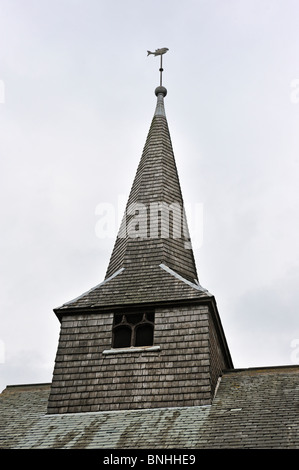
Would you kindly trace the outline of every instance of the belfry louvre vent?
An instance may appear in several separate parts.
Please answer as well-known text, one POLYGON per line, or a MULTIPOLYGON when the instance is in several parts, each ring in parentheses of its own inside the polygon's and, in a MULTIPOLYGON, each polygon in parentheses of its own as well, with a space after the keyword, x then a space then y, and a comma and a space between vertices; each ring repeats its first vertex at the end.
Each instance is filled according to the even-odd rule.
POLYGON ((149 346, 153 345, 154 333, 154 312, 144 312, 146 313, 124 314, 115 314, 114 319, 112 339, 112 348, 120 348, 144 346, 149 346))

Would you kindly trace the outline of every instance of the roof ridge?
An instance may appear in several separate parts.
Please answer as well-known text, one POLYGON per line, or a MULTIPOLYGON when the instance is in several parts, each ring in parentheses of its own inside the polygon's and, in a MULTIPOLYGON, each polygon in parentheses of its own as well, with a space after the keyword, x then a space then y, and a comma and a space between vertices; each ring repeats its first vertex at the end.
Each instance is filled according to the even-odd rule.
POLYGON ((151 408, 121 409, 115 410, 95 411, 73 412, 74 413, 69 412, 65 413, 48 413, 41 416, 41 418, 51 419, 52 418, 59 417, 63 418, 65 416, 69 417, 74 416, 78 416, 83 415, 85 416, 90 415, 94 415, 101 416, 99 415, 122 414, 143 414, 147 412, 153 413, 170 411, 174 410, 181 410, 186 412, 189 408, 195 411, 201 409, 207 409, 213 406, 210 404, 202 404, 204 405, 182 406, 170 406, 151 408))
POLYGON ((284 365, 262 366, 257 366, 253 367, 243 368, 227 369, 223 370, 223 375, 227 375, 236 373, 249 372, 264 373, 270 371, 268 372, 273 372, 277 370, 283 371, 284 370, 289 370, 297 369, 299 372, 299 364, 288 364, 284 365))

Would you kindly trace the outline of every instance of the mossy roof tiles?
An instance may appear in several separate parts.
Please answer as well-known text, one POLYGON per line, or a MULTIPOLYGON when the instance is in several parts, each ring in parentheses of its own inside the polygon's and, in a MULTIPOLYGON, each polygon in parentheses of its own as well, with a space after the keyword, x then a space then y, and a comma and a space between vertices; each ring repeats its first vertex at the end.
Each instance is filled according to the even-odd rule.
POLYGON ((223 375, 216 395, 211 405, 175 408, 152 409, 54 415, 46 415, 47 398, 49 391, 49 385, 39 385, 8 387, 0 396, 1 423, 0 428, 0 448, 38 448, 87 449, 96 448, 125 449, 183 448, 206 449, 216 448, 253 449, 299 449, 299 366, 282 367, 236 370, 227 371, 223 375))

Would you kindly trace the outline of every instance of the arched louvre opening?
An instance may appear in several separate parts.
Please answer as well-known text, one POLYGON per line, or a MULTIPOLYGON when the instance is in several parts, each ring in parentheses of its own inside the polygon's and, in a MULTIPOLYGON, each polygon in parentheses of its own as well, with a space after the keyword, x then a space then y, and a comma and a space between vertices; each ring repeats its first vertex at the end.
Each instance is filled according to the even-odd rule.
POLYGON ((130 347, 131 345, 131 340, 132 332, 130 326, 121 325, 114 329, 114 347, 117 348, 121 348, 130 347))
POLYGON ((154 312, 146 312, 144 313, 126 314, 128 313, 120 314, 115 314, 112 338, 112 348, 119 348, 147 346, 153 345, 154 337, 154 312))
POLYGON ((153 325, 149 324, 140 324, 136 329, 135 345, 138 346, 149 346, 153 344, 153 325))

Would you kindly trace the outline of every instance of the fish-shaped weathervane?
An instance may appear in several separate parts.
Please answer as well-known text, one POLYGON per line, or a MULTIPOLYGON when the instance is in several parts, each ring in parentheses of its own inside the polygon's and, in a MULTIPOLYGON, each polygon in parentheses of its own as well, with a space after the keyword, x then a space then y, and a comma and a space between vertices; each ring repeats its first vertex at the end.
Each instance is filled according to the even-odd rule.
POLYGON ((163 54, 164 54, 170 49, 166 48, 158 48, 160 49, 156 49, 155 52, 147 51, 147 56, 151 55, 151 54, 155 56, 160 56, 160 70, 159 68, 160 74, 160 86, 162 86, 162 74, 163 70, 162 65, 162 58, 163 54))
POLYGON ((147 51, 147 55, 150 55, 151 54, 156 56, 165 54, 169 49, 167 48, 159 48, 161 49, 156 49, 155 52, 147 51))

